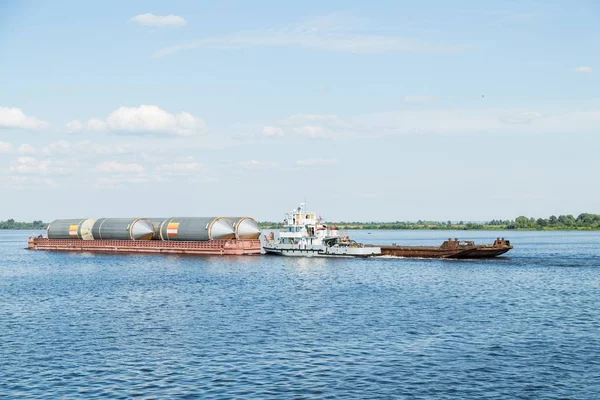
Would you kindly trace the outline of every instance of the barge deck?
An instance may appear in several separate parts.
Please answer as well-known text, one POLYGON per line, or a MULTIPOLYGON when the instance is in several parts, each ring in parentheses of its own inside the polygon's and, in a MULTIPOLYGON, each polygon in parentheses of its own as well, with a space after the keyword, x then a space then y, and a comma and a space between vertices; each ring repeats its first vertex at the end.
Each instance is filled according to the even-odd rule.
POLYGON ((492 258, 504 254, 513 248, 509 241, 502 238, 497 238, 493 244, 477 245, 472 241, 463 241, 449 239, 440 246, 411 246, 389 245, 375 245, 381 248, 381 254, 389 256, 412 258, 437 258, 460 259, 471 259, 492 258))
POLYGON ((184 241, 137 240, 91 240, 69 239, 50 239, 38 237, 28 239, 28 249, 33 250, 82 252, 116 253, 182 254, 199 255, 261 255, 261 242, 257 239, 235 240, 184 241))

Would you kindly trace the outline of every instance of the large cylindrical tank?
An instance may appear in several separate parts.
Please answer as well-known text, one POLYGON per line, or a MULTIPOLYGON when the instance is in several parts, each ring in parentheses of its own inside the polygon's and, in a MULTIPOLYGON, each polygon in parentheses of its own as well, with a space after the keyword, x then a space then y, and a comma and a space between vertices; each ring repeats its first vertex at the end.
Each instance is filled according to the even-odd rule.
POLYGON ((47 228, 47 234, 49 239, 71 239, 94 240, 91 231, 96 219, 90 218, 85 219, 62 219, 53 221, 47 228))
POLYGON ((227 217, 232 223, 234 230, 236 239, 258 239, 260 236, 260 229, 258 223, 254 218, 248 217, 227 217))
POLYGON ((230 221, 224 217, 172 217, 162 222, 160 228, 160 239, 168 241, 202 241, 222 239, 231 239, 235 237, 234 229, 230 221))
POLYGON ((152 239, 154 232, 152 222, 146 218, 100 218, 94 224, 92 230, 92 235, 94 239, 101 240, 148 240, 152 239))
POLYGON ((170 219, 166 217, 153 217, 149 218, 152 223, 154 232, 153 238, 151 239, 156 240, 160 240, 160 228, 164 220, 170 219))

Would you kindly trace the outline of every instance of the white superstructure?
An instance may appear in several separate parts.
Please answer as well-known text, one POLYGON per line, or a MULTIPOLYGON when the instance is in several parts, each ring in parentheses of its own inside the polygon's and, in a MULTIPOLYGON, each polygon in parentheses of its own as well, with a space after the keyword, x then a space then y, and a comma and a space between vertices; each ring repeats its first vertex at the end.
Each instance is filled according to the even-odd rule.
POLYGON ((264 249, 266 253, 290 256, 297 256, 364 257, 381 254, 381 249, 377 247, 367 247, 350 240, 347 235, 342 236, 335 227, 323 223, 321 218, 314 213, 305 210, 305 203, 301 203, 299 207, 285 214, 283 228, 279 233, 279 238, 275 238, 273 234, 268 237, 264 249))

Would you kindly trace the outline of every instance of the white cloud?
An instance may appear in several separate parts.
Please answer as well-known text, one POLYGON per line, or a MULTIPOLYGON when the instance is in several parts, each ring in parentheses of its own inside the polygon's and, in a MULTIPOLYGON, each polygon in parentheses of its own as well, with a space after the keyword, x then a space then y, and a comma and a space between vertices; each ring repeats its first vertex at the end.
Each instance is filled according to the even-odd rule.
POLYGON ((0 183, 2 186, 6 186, 10 187, 14 189, 38 189, 43 186, 56 186, 57 182, 53 179, 46 177, 42 177, 23 175, 6 175, 4 176, 0 176, 0 183))
POLYGON ((305 122, 303 123, 309 122, 313 123, 318 122, 339 122, 340 118, 334 114, 295 114, 288 117, 292 121, 305 122))
POLYGON ((220 182, 220 178, 213 176, 195 176, 187 179, 188 184, 189 183, 206 184, 211 184, 220 182))
POLYGON ((142 165, 134 163, 122 163, 115 161, 109 161, 100 164, 96 166, 95 171, 98 172, 108 173, 115 174, 129 174, 127 173, 136 174, 140 174, 144 172, 144 168, 142 165))
MULTIPOLYGON (((21 144, 15 151, 21 154, 34 154, 36 151, 34 147, 28 144, 21 144)), ((13 153, 15 150, 15 148, 11 143, 7 142, 0 141, 0 154, 5 153, 13 153)))
POLYGON ((138 107, 122 107, 112 112, 105 120, 101 120, 94 118, 90 119, 85 127, 77 120, 71 121, 67 126, 68 130, 71 123, 71 129, 85 129, 98 132, 109 131, 118 133, 139 134, 147 133, 172 135, 179 136, 188 136, 199 132, 203 129, 205 125, 203 120, 187 112, 182 112, 178 114, 171 114, 154 105, 142 105, 138 107))
POLYGON ((580 66, 573 69, 573 72, 580 73, 589 73, 593 72, 593 68, 590 66, 580 66))
POLYGON ((28 144, 21 144, 18 149, 17 151, 21 154, 35 154, 36 152, 35 148, 32 146, 28 144))
POLYGON ((244 162, 240 163, 241 167, 247 170, 264 170, 277 167, 279 164, 276 162, 268 161, 264 161, 251 160, 244 162))
POLYGON ((600 122, 600 110, 590 111, 573 111, 558 113, 544 113, 529 111, 487 109, 485 110, 452 110, 410 111, 371 114, 354 119, 353 123, 363 123, 363 132, 366 125, 373 134, 395 135, 412 134, 434 134, 453 135, 476 134, 503 134, 516 133, 520 134, 535 133, 596 133, 600 122))
POLYGON ((353 127, 336 115, 332 114, 294 114, 277 123, 278 126, 274 125, 270 127, 274 130, 284 131, 300 137, 311 139, 323 139, 332 137, 342 133, 346 129, 350 129, 353 127))
POLYGON ((64 140, 60 140, 58 141, 50 144, 46 146, 42 149, 42 152, 46 154, 59 153, 59 154, 64 153, 62 154, 67 153, 71 151, 71 147, 72 147, 70 142, 64 140))
POLYGON ((61 163, 59 163, 50 159, 39 159, 27 156, 18 157, 17 160, 10 165, 10 171, 22 174, 45 175, 68 173, 69 169, 61 163))
POLYGON ((80 132, 84 129, 84 125, 78 120, 74 120, 69 122, 66 124, 67 131, 70 133, 76 133, 80 132))
POLYGON ((108 128, 107 127, 105 122, 98 119, 93 118, 87 121, 87 129, 91 131, 104 131, 108 128))
POLYGON ((296 164, 300 166, 306 166, 310 167, 315 166, 327 166, 336 165, 340 163, 339 160, 335 159, 314 158, 312 159, 308 159, 300 160, 296 161, 296 164))
POLYGON ((511 113, 500 117, 501 121, 508 124, 530 124, 535 120, 542 117, 542 114, 538 112, 519 112, 515 113, 511 113))
POLYGON ((344 140, 354 138, 370 138, 386 136, 435 134, 446 135, 496 134, 559 133, 597 133, 600 125, 600 109, 583 111, 546 112, 526 110, 504 109, 405 109, 399 111, 363 114, 343 118, 326 114, 322 115, 293 115, 272 125, 303 138, 323 138, 344 140))
POLYGON ((172 179, 185 177, 185 181, 189 184, 196 183, 214 183, 219 181, 218 177, 212 175, 210 169, 195 161, 193 157, 183 157, 171 163, 166 163, 160 164, 155 167, 155 174, 152 174, 154 178, 162 182, 166 182, 172 179))
POLYGON ((48 144, 41 149, 41 153, 49 155, 68 154, 74 157, 84 157, 89 158, 89 155, 119 155, 132 153, 135 148, 130 144, 104 145, 86 140, 78 142, 69 142, 65 140, 59 140, 59 141, 48 144))
POLYGON ((187 162, 177 162, 159 165, 156 168, 157 171, 169 174, 183 174, 200 171, 202 165, 194 161, 187 162))
POLYGON ((283 132, 281 128, 273 126, 265 126, 262 131, 263 135, 263 136, 270 137, 278 137, 283 136, 283 132))
POLYGON ((0 128, 36 129, 47 128, 50 124, 47 122, 43 121, 31 116, 27 116, 21 109, 12 107, 0 107, 0 128))
POLYGON ((153 57, 157 58, 183 51, 198 48, 225 49, 235 49, 257 47, 296 47, 313 50, 355 53, 362 54, 375 54, 404 52, 423 53, 444 53, 462 51, 464 47, 436 43, 432 43, 417 39, 395 35, 377 33, 377 26, 373 26, 370 33, 365 32, 370 27, 365 24, 357 24, 358 19, 348 15, 340 14, 334 14, 326 16, 311 18, 299 23, 281 27, 206 38, 161 49, 155 52, 153 57))
POLYGON ((309 138, 314 139, 320 138, 324 138, 328 136, 326 129, 324 127, 315 125, 307 125, 299 127, 293 129, 296 133, 309 138))
POLYGON ((331 114, 296 114, 290 116, 287 120, 283 121, 283 125, 287 125, 287 129, 299 136, 311 139, 321 139, 333 136, 333 132, 336 130, 341 130, 348 125, 340 119, 337 115, 331 114))
POLYGON ((155 27, 159 28, 170 27, 179 27, 187 25, 187 21, 183 17, 175 15, 163 15, 165 16, 156 15, 149 13, 144 14, 140 14, 135 16, 130 19, 130 22, 134 22, 144 26, 155 27))
POLYGON ((153 178, 146 176, 129 176, 124 175, 120 176, 102 177, 95 180, 95 187, 123 187, 128 186, 132 184, 142 184, 146 183, 159 182, 159 179, 153 178))
POLYGON ((407 104, 430 104, 435 103, 439 100, 438 99, 437 97, 427 96, 406 96, 403 98, 403 102, 407 104))
POLYGON ((10 172, 16 172, 24 174, 45 174, 49 173, 51 166, 51 162, 49 159, 41 160, 31 157, 19 157, 10 167, 10 172))
POLYGON ((12 144, 7 142, 0 141, 0 154, 5 153, 11 153, 14 149, 12 144))

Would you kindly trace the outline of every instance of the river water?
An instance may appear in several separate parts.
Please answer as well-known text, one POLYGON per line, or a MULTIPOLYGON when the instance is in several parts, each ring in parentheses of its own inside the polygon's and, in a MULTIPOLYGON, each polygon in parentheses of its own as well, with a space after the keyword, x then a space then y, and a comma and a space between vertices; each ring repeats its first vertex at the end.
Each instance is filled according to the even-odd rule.
POLYGON ((516 248, 502 258, 484 261, 390 259, 301 259, 272 257, 200 257, 47 253, 24 250, 30 232, 0 231, 0 398, 266 398, 548 399, 599 399, 600 392, 600 232, 530 232, 364 231, 350 232, 356 240, 373 243, 438 244, 449 236, 489 243, 498 235, 510 238, 516 248))

